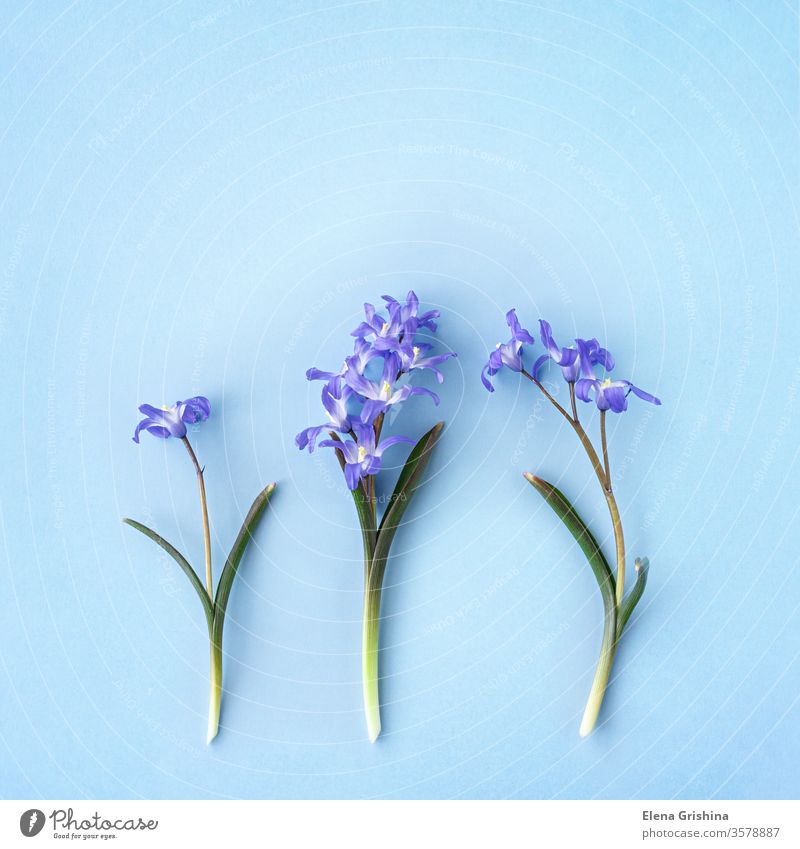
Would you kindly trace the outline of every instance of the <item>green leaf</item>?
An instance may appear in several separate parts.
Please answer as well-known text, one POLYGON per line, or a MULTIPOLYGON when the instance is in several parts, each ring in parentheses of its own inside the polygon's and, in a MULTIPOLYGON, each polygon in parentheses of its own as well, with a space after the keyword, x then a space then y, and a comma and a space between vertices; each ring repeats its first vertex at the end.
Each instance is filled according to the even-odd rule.
POLYGON ((646 558, 637 558, 635 562, 636 578, 635 584, 623 601, 619 609, 617 628, 617 638, 618 640, 628 620, 642 596, 646 585, 649 566, 649 560, 646 558))
POLYGON ((240 562, 250 540, 254 534, 276 484, 272 482, 256 497, 244 521, 231 550, 220 577, 216 592, 213 621, 212 642, 218 646, 222 645, 222 635, 227 605, 231 590, 240 562))
POLYGON ((391 545, 404 513, 412 496, 421 483, 421 479, 431 455, 432 450, 444 426, 444 422, 439 422, 420 439, 410 453, 400 474, 389 503, 379 527, 373 560, 373 567, 370 571, 370 584, 374 587, 381 587, 391 545))
POLYGON ((608 563, 598 543, 572 505, 556 487, 540 478, 526 472, 524 476, 542 496, 562 521, 578 543, 588 560, 599 586, 605 607, 610 607, 616 612, 615 589, 615 581, 608 563))
POLYGON ((129 518, 123 518, 123 522, 137 530, 155 542, 173 558, 187 576, 201 601, 209 629, 211 631, 214 615, 211 600, 196 573, 184 556, 173 546, 153 530, 141 523, 129 518))

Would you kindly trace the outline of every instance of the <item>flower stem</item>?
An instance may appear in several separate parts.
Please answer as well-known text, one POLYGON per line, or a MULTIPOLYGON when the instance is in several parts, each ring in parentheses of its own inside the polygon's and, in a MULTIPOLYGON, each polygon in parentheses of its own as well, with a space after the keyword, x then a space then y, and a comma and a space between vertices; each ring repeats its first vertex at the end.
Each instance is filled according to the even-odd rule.
POLYGON ((222 690, 222 646, 212 638, 210 644, 210 686, 207 743, 211 743, 218 733, 222 690))
POLYGON ((624 537, 620 514, 614 494, 610 488, 604 491, 612 521, 615 539, 617 572, 616 570, 616 603, 618 607, 622 602, 624 595, 625 573, 625 546, 624 537))
POLYGON ((600 424, 601 440, 604 468, 606 482, 609 489, 611 488, 611 478, 608 454, 606 432, 606 410, 600 410, 600 424))
POLYGON ((212 604, 214 600, 212 570, 210 528, 208 516, 207 502, 203 476, 204 469, 200 466, 194 451, 186 436, 182 438, 196 472, 200 496, 202 518, 204 538, 205 564, 206 589, 212 604))
POLYGON ((573 428, 585 450, 603 490, 609 511, 614 532, 616 552, 615 598, 604 599, 605 616, 603 637, 600 656, 580 729, 581 736, 587 736, 595 726, 612 668, 616 646, 616 625, 624 595, 625 573, 625 542, 620 514, 612 488, 606 433, 605 410, 600 410, 600 422, 602 461, 578 418, 574 383, 569 385, 572 416, 557 402, 536 377, 522 369, 522 374, 537 386, 573 428))
POLYGON ((362 651, 362 683, 364 707, 368 733, 371 742, 375 742, 381 731, 378 659, 381 592, 380 588, 371 587, 367 580, 364 599, 362 651))
POLYGON ((610 602, 605 605, 604 627, 600 655, 592 685, 579 731, 581 737, 587 736, 594 728, 601 708, 613 663, 616 646, 616 627, 617 611, 616 606, 610 602))

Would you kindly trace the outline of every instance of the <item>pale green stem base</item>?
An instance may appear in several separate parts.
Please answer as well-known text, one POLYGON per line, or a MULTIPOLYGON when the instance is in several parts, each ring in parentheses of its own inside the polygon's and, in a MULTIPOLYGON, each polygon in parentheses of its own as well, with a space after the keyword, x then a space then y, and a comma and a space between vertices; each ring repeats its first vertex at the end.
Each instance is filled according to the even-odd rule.
POLYGON ((607 611, 604 623, 604 630, 600 656, 579 731, 581 737, 586 737, 592 732, 596 724, 605 694, 613 663, 616 647, 616 610, 607 611))
POLYGON ((365 715, 369 739, 374 743, 381 732, 379 689, 379 675, 378 662, 379 638, 380 590, 370 590, 368 586, 365 591, 363 621, 362 652, 362 685, 365 715))
POLYGON ((219 722, 222 691, 222 648, 211 641, 210 683, 207 743, 210 744, 217 735, 219 727, 219 722))

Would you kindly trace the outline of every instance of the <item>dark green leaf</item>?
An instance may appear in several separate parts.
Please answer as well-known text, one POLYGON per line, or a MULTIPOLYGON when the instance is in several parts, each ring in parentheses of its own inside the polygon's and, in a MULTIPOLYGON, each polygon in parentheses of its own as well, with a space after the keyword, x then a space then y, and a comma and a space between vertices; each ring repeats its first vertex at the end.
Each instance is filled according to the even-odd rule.
POLYGON ((124 518, 123 522, 137 530, 155 542, 173 558, 187 576, 201 601, 210 633, 212 627, 213 619, 213 613, 212 604, 205 589, 193 568, 182 554, 166 540, 148 527, 130 518, 124 518))
POLYGON ((254 534, 276 484, 272 483, 265 488, 255 499, 241 527, 224 567, 218 583, 214 608, 212 642, 221 647, 225 615, 229 596, 240 562, 250 540, 254 534))
POLYGON ((615 589, 615 581, 608 563, 598 543, 572 505, 556 487, 544 480, 526 472, 524 476, 543 497, 566 526, 580 546, 587 558, 597 581, 603 598, 604 606, 610 606, 616 612, 615 589))
POLYGON ((439 422, 419 440, 412 450, 400 474, 389 503, 379 527, 373 560, 373 567, 370 571, 369 582, 372 587, 380 588, 393 539, 412 496, 419 486, 433 448, 444 426, 444 422, 439 422))
POLYGON ((628 620, 642 596, 646 585, 649 566, 649 561, 646 557, 641 559, 637 558, 635 562, 636 576, 636 580, 633 587, 620 605, 617 626, 617 639, 621 635, 628 620))

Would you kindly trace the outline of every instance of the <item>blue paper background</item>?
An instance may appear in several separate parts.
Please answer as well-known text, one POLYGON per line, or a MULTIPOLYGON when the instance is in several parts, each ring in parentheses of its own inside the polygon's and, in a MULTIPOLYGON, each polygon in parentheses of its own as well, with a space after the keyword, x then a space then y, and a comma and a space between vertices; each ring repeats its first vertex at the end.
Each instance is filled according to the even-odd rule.
POLYGON ((0 513, 0 792, 7 797, 793 797, 800 792, 797 530, 798 12, 796 3, 386 2, 5 3, 0 11, 1 132, 0 329, 5 416, 0 513), (320 420, 317 386, 305 383, 306 367, 339 365, 364 301, 411 288, 442 311, 440 343, 455 350, 438 413, 425 398, 407 405, 392 427, 417 436, 440 416, 449 424, 389 567, 384 609, 384 735, 374 747, 365 740, 360 689, 361 540, 332 454, 302 455, 291 444, 295 431, 320 420), (631 555, 651 556, 651 583, 622 646, 599 731, 583 742, 576 733, 600 643, 601 607, 593 577, 572 540, 520 474, 529 468, 559 483, 610 544, 604 502, 572 432, 509 372, 490 397, 477 379, 489 347, 507 335, 502 314, 513 305, 529 328, 545 315, 561 338, 596 335, 615 352, 619 372, 662 397, 661 409, 638 402, 611 423, 612 457, 631 555), (201 610, 184 579, 151 543, 120 524, 123 514, 149 521, 199 562, 202 558, 193 473, 179 444, 130 440, 138 402, 166 403, 201 392, 211 397, 215 415, 193 437, 207 475, 218 566, 255 492, 272 479, 280 485, 228 607, 223 733, 206 749, 207 645, 201 610))

